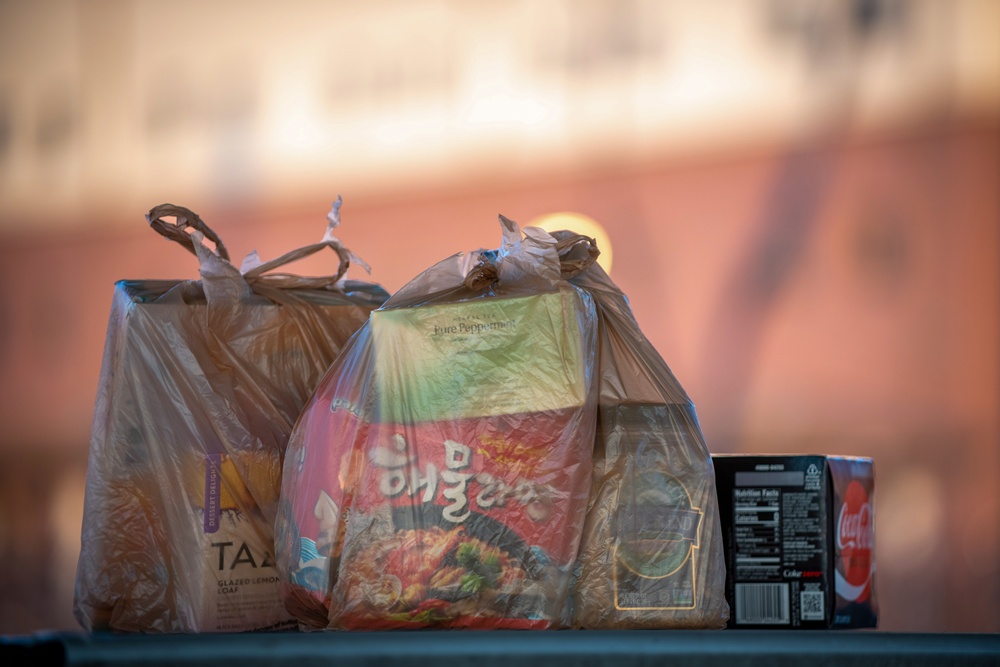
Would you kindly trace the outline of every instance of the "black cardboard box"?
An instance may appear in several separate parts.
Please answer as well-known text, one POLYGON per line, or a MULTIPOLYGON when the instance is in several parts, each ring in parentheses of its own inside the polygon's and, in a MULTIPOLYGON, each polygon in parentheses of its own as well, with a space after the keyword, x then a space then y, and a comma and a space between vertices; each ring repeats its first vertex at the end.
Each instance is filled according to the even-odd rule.
POLYGON ((875 591, 874 530, 874 467, 871 458, 775 455, 769 456, 714 455, 727 572, 726 593, 731 610, 729 626, 737 628, 861 628, 877 626, 878 610, 875 591))

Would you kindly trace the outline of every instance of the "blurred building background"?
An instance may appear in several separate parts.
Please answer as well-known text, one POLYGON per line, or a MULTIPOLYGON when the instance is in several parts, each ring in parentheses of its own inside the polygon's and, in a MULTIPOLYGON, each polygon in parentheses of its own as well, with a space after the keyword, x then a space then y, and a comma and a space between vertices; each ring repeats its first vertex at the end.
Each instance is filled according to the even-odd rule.
MULTIPOLYGON (((499 245, 498 212, 527 225, 544 214, 567 211, 590 216, 607 232, 614 257, 612 276, 630 296, 637 318, 695 401, 711 449, 720 452, 838 453, 873 456, 877 467, 877 553, 883 630, 1000 632, 1000 226, 1000 3, 990 0, 719 0, 312 1, 0 0, 0 633, 76 628, 71 612, 89 433, 113 282, 120 278, 195 278, 194 258, 149 230, 143 216, 151 206, 168 201, 194 208, 221 235, 237 260, 255 247, 266 259, 322 237, 331 200, 343 194, 341 239, 372 266, 371 278, 393 291, 425 267, 454 252, 499 245)), ((298 266, 303 273, 331 272, 321 256, 298 266)))

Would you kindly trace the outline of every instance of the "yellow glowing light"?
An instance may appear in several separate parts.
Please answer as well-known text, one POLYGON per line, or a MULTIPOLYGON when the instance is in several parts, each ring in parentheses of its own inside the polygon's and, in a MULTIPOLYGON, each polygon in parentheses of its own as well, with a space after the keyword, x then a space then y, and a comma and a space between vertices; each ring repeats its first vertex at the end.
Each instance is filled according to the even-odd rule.
POLYGON ((569 230, 595 239, 600 253, 598 263, 610 276, 613 256, 611 240, 603 226, 595 220, 583 214, 572 212, 558 212, 541 216, 532 221, 529 226, 538 227, 550 233, 559 230, 569 230))

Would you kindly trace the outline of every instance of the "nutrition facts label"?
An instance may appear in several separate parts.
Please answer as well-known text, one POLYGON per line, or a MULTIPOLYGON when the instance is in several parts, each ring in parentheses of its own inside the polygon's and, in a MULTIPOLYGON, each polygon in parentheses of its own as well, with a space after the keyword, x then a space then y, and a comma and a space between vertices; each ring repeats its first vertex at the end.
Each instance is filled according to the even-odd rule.
POLYGON ((823 620, 824 608, 823 569, 825 530, 821 491, 811 468, 807 470, 760 470, 737 472, 732 493, 735 614, 737 624, 762 625, 798 625, 800 621, 823 620))
POLYGON ((736 488, 734 494, 735 561, 738 579, 748 581, 780 580, 782 560, 781 491, 776 488, 736 488))

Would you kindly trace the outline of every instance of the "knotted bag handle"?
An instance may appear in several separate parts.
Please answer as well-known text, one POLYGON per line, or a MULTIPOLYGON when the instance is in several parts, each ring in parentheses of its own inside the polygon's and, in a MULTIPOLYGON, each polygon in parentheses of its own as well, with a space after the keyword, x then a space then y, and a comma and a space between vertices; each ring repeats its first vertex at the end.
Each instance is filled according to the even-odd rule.
POLYGON ((327 239, 321 242, 302 247, 291 251, 277 258, 259 265, 247 271, 243 274, 249 283, 254 284, 259 282, 281 288, 310 289, 330 289, 344 276, 351 263, 351 254, 340 242, 334 239, 327 239), (264 275, 271 270, 314 254, 325 248, 329 248, 337 254, 339 259, 339 264, 337 274, 330 276, 308 277, 285 273, 279 273, 264 275))
MULTIPOLYGON (((555 247, 560 260, 560 274, 562 279, 568 280, 591 267, 596 261, 600 253, 594 238, 579 234, 566 233, 558 235, 555 247), (574 251, 579 245, 584 245, 586 249, 586 256, 580 257, 574 251)), ((480 254, 479 262, 467 273, 464 284, 467 288, 478 291, 486 288, 499 279, 499 274, 494 261, 496 256, 496 252, 486 252, 480 254)), ((501 215, 501 221, 510 221, 501 215)))
MULTIPOLYGON (((252 285, 259 283, 285 289, 330 289, 346 274, 351 262, 351 253, 335 238, 329 237, 320 242, 293 250, 273 260, 261 264, 245 272, 242 276, 252 285), (265 275, 269 271, 313 254, 325 248, 331 248, 338 256, 339 261, 337 273, 331 276, 306 277, 285 273, 265 275)), ((151 227, 163 236, 178 243, 197 256, 194 237, 188 230, 198 231, 215 244, 217 255, 228 262, 230 258, 228 251, 221 239, 196 213, 184 207, 166 203, 152 208, 146 216, 151 227), (176 223, 166 222, 165 217, 175 217, 176 223)), ((336 205, 333 215, 338 213, 336 205)))
POLYGON ((215 253, 228 262, 230 258, 228 252, 220 237, 194 212, 184 207, 166 203, 154 207, 147 213, 146 218, 152 228, 163 236, 178 243, 197 256, 194 238, 188 230, 196 230, 214 243, 216 247, 215 253), (174 217, 177 221, 173 223, 165 221, 163 217, 174 217))
POLYGON ((579 234, 572 234, 558 239, 556 249, 560 259, 560 272, 562 278, 568 280, 588 269, 597 261, 600 251, 594 238, 579 234), (583 257, 575 257, 573 252, 579 245, 584 245, 587 254, 583 257))
POLYGON ((476 291, 480 291, 485 289, 494 283, 499 279, 499 275, 491 253, 480 253, 479 260, 477 264, 470 270, 463 281, 465 286, 470 289, 476 291))

